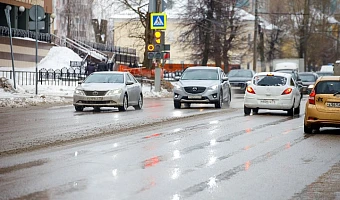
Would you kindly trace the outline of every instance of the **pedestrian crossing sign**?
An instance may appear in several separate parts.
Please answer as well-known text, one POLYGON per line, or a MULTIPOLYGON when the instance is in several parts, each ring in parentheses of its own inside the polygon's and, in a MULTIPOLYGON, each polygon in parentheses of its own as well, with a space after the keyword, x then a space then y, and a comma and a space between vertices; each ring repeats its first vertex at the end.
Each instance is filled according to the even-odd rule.
POLYGON ((164 13, 151 13, 150 20, 150 25, 151 29, 165 30, 166 28, 166 14, 164 13))

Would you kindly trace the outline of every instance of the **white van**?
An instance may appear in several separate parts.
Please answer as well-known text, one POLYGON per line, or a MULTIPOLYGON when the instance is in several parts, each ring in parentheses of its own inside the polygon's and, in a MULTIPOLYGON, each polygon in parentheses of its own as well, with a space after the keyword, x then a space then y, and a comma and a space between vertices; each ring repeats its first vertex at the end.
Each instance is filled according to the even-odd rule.
POLYGON ((274 67, 274 71, 287 70, 293 70, 298 71, 299 68, 298 67, 297 63, 291 62, 283 62, 281 63, 277 63, 274 67))
POLYGON ((322 65, 320 69, 320 72, 334 72, 334 67, 331 65, 322 65))

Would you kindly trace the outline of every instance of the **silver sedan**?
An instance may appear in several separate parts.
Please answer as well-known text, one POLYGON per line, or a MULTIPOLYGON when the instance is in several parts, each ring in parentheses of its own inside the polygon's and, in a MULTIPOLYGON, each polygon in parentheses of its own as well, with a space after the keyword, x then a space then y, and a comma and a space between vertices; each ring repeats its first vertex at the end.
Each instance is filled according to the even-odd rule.
POLYGON ((118 107, 119 111, 126 111, 129 106, 133 106, 137 110, 142 109, 143 103, 143 97, 141 84, 137 81, 133 75, 128 72, 120 72, 106 71, 104 72, 94 72, 83 81, 75 90, 73 96, 73 104, 76 111, 82 111, 86 107, 93 107, 96 111, 100 111, 100 107, 118 107))

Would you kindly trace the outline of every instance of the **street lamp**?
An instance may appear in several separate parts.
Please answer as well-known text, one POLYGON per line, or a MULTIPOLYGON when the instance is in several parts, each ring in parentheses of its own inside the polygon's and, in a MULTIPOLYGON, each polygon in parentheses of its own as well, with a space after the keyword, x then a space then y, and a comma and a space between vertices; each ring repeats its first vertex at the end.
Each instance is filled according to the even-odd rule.
POLYGON ((9 26, 10 42, 11 59, 12 63, 13 79, 14 85, 15 90, 16 88, 15 74, 14 61, 13 49, 12 32, 10 16, 10 12, 12 8, 10 5, 7 5, 5 9, 4 9, 7 21, 8 26, 9 26))

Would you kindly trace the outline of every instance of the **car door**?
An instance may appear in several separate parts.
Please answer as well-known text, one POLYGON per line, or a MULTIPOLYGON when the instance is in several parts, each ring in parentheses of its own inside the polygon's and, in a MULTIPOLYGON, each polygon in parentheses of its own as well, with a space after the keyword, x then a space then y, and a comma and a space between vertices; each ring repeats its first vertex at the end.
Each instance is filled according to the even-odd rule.
POLYGON ((139 96, 139 90, 138 85, 136 81, 132 76, 132 75, 128 73, 126 74, 127 76, 127 81, 133 82, 133 84, 129 85, 127 85, 129 98, 129 102, 132 104, 136 104, 138 100, 139 96))
POLYGON ((295 99, 295 103, 294 101, 295 106, 294 106, 295 108, 298 107, 299 103, 300 105, 301 98, 300 87, 299 89, 298 85, 292 77, 290 79, 290 84, 293 88, 293 95, 295 99))
POLYGON ((221 69, 220 73, 220 77, 219 77, 223 93, 223 100, 226 101, 229 97, 230 93, 229 95, 230 88, 229 90, 229 85, 228 81, 224 81, 222 80, 224 76, 225 77, 226 76, 224 72, 221 69))

